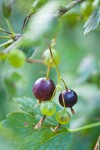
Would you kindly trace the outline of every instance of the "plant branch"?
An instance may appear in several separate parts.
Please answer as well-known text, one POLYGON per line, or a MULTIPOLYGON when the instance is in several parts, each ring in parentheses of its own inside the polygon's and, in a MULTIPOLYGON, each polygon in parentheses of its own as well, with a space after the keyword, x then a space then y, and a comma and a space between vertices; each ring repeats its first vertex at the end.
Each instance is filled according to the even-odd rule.
POLYGON ((43 60, 31 59, 29 59, 25 60, 29 63, 44 63, 44 61, 43 60))
POLYGON ((8 34, 13 35, 11 33, 1 28, 0 27, 0 31, 8 34))
POLYGON ((10 31, 13 36, 15 35, 14 31, 11 25, 9 20, 6 18, 6 22, 10 31))
POLYGON ((75 6, 84 1, 85 0, 75 0, 73 1, 69 4, 64 7, 59 9, 57 13, 57 16, 60 17, 65 14, 65 13, 71 9, 75 6))

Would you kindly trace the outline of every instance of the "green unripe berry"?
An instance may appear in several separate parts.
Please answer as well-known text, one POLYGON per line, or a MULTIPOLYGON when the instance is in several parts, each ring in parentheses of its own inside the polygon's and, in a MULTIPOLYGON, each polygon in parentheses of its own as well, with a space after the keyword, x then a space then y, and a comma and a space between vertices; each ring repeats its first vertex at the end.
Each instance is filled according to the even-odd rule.
POLYGON ((15 49, 17 50, 13 50, 9 52, 8 57, 8 61, 11 65, 12 67, 17 68, 21 67, 25 62, 26 61, 26 57, 24 53, 22 51, 15 49))
POLYGON ((70 114, 65 110, 61 110, 57 112, 56 115, 56 119, 58 123, 63 124, 67 124, 70 120, 70 114))
POLYGON ((47 116, 51 116, 55 113, 56 109, 56 107, 54 103, 50 101, 45 101, 47 102, 42 102, 40 106, 40 109, 42 113, 43 114, 47 116))
MULTIPOLYGON (((44 60, 44 64, 47 66, 49 66, 51 60, 51 67, 55 67, 55 64, 52 58, 51 57, 49 49, 48 49, 44 51, 43 56, 44 60)), ((52 47, 52 51, 53 57, 57 65, 59 64, 60 60, 60 56, 58 52, 53 48, 52 47)))
POLYGON ((0 60, 5 60, 7 58, 7 54, 3 52, 0 52, 0 60))

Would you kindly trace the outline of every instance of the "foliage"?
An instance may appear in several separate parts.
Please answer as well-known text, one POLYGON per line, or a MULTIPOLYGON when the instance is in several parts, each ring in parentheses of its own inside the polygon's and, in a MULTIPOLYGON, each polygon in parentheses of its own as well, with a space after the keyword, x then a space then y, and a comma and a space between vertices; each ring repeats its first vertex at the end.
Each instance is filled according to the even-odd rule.
POLYGON ((67 150, 73 150, 82 148, 82 150, 87 149, 94 149, 96 143, 99 135, 100 121, 100 108, 99 104, 100 94, 100 50, 99 42, 100 36, 99 34, 100 30, 100 0, 85 0, 87 1, 80 0, 74 1, 70 0, 66 2, 66 0, 29 0, 27 4, 26 1, 4 0, 0 2, 0 14, 1 12, 0 21, 0 118, 1 122, 0 127, 0 144, 2 149, 15 150, 15 149, 22 150, 50 150, 48 149, 58 150, 62 149, 67 150), (56 120, 55 114, 52 116, 47 116, 44 121, 41 128, 37 130, 37 126, 41 118, 43 121, 43 116, 40 110, 40 106, 32 92, 33 83, 40 77, 44 77, 52 79, 56 86, 56 90, 50 100, 51 100, 55 103, 57 112, 64 109, 60 105, 58 99, 60 93, 66 89, 72 89, 76 91, 78 95, 78 102, 75 106, 74 109, 77 115, 71 113, 69 108, 66 110, 71 114, 71 118, 68 124, 59 126, 56 120), (15 65, 10 65, 8 62, 10 53, 15 51, 17 49, 25 55, 26 59, 24 59, 24 65, 18 68, 14 67, 18 65, 13 58, 15 65), (47 48, 50 52, 48 57, 49 59, 48 64, 45 63, 46 59, 43 55, 47 48), (52 48, 59 54, 59 58, 60 63, 56 62, 55 55, 53 58, 52 48), (51 63, 53 60, 53 68, 51 63), (83 35, 89 35, 86 37, 83 35), (92 129, 94 126, 95 130, 92 129))

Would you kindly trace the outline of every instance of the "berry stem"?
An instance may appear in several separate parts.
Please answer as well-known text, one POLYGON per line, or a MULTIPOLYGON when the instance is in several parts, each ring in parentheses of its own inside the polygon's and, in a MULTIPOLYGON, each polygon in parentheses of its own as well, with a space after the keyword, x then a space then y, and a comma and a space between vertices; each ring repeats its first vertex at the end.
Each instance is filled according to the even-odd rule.
POLYGON ((37 124, 34 128, 35 129, 40 129, 46 117, 46 115, 44 115, 37 124))
POLYGON ((51 128, 52 131, 55 132, 59 130, 57 129, 59 129, 61 124, 59 123, 55 128, 51 128))
POLYGON ((10 31, 13 36, 15 35, 14 31, 11 25, 9 20, 7 18, 5 19, 7 24, 10 31))
POLYGON ((60 78, 64 85, 66 90, 68 91, 68 88, 63 78, 62 77, 60 78))
POLYGON ((43 60, 31 59, 29 59, 25 60, 29 63, 44 63, 44 61, 43 60))
POLYGON ((0 39, 11 39, 13 37, 9 36, 0 36, 0 39))
POLYGON ((48 79, 50 72, 51 66, 51 62, 50 60, 49 65, 47 70, 46 81, 48 79))
POLYGON ((66 129, 70 132, 76 132, 88 129, 100 126, 100 122, 97 122, 92 124, 86 125, 84 126, 79 128, 73 129, 68 129, 68 128, 66 129))
POLYGON ((5 33, 8 34, 13 35, 11 33, 7 31, 2 28, 0 28, 0 31, 5 33))
POLYGON ((64 107, 64 111, 66 109, 65 105, 64 96, 61 90, 63 102, 64 107))
POLYGON ((56 87, 55 89, 52 96, 50 100, 52 100, 55 95, 56 91, 56 87))
POLYGON ((70 110, 71 109, 72 114, 75 114, 75 112, 73 108, 71 106, 70 110))
POLYGON ((48 46, 50 53, 52 59, 55 65, 58 76, 58 84, 60 84, 60 73, 57 65, 55 61, 52 53, 51 46, 49 43, 48 46))

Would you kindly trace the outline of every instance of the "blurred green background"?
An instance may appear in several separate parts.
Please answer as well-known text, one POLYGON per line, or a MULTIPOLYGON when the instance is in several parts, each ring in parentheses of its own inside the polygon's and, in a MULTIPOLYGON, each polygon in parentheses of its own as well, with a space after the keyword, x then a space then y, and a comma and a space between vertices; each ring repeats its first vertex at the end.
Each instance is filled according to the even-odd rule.
MULTIPOLYGON (((75 128, 83 125, 95 122, 100 121, 100 27, 96 30, 91 33, 87 36, 83 36, 83 29, 84 21, 78 18, 74 22, 69 19, 67 14, 60 18, 59 18, 58 22, 60 26, 56 34, 56 44, 55 49, 59 52, 60 56, 60 61, 59 68, 61 75, 67 83, 68 87, 74 90, 78 93, 79 99, 77 104, 74 108, 77 116, 73 116, 70 124, 71 128, 75 128)), ((13 101, 13 97, 20 96, 28 96, 34 98, 32 92, 32 88, 34 81, 40 77, 45 76, 47 69, 45 65, 41 64, 31 63, 33 64, 27 63, 19 69, 14 69, 9 65, 7 61, 0 61, 0 120, 3 120, 9 112, 16 111, 20 111, 17 105, 13 101)), ((92 150, 94 147, 100 133, 100 127, 92 129, 83 131, 73 134, 73 142, 70 150, 92 150)), ((16 0, 13 6, 13 12, 10 18, 11 25, 12 25, 16 33, 22 33, 22 28, 23 22, 25 18, 30 12, 30 7, 32 4, 33 0, 28 0, 28 2, 21 0, 16 0)), ((8 135, 4 134, 2 128, 0 128, 0 144, 4 150, 9 150, 7 149, 13 150, 13 147, 8 139, 8 135)), ((42 54, 46 47, 45 39, 43 44, 37 48, 31 58, 34 59, 42 59, 42 54)), ((5 20, 2 13, 1 0, 0 2, 0 26, 8 30, 5 20)), ((50 78, 54 80, 55 84, 57 84, 57 77, 55 69, 53 68, 50 73, 50 78)), ((58 99, 56 95, 55 101, 58 103, 58 99)), ((0 39, 0 44, 4 41, 0 39)), ((74 9, 71 10, 74 11, 74 9)))

